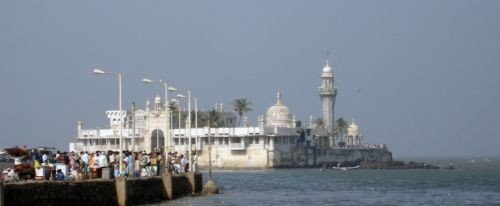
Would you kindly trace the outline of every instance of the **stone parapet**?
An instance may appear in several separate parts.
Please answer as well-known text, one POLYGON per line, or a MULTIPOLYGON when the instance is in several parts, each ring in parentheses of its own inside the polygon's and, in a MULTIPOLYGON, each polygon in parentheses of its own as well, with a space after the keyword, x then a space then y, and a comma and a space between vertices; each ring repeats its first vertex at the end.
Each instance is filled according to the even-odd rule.
POLYGON ((163 201, 169 200, 188 195, 195 195, 201 193, 202 177, 200 173, 177 175, 166 174, 160 177, 138 178, 127 178, 121 177, 110 180, 59 181, 40 181, 16 183, 4 183, 0 182, 0 206, 9 205, 70 205, 74 206, 83 205, 134 205, 155 203, 163 201))
POLYGON ((4 186, 3 182, 0 182, 0 206, 4 206, 5 205, 5 201, 3 200, 5 200, 4 193, 4 186))

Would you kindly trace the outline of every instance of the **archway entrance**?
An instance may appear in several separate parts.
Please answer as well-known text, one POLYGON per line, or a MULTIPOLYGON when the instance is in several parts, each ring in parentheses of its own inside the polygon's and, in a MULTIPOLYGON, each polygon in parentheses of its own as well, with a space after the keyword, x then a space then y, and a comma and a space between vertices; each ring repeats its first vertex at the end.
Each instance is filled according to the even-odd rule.
POLYGON ((164 144, 164 135, 163 131, 159 129, 155 129, 151 134, 151 151, 153 151, 158 150, 163 148, 164 144))

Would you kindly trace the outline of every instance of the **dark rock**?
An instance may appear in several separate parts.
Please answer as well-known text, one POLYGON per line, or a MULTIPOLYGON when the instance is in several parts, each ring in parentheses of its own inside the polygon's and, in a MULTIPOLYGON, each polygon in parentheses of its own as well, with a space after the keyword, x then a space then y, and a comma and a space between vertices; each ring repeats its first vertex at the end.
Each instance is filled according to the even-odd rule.
POLYGON ((388 161, 384 162, 372 161, 362 161, 360 164, 360 168, 365 169, 439 169, 439 167, 437 166, 426 163, 417 163, 412 161, 407 163, 405 163, 402 161, 388 161))
POLYGON ((206 184, 204 185, 202 193, 203 195, 218 194, 219 192, 219 190, 215 183, 211 180, 208 180, 206 184))

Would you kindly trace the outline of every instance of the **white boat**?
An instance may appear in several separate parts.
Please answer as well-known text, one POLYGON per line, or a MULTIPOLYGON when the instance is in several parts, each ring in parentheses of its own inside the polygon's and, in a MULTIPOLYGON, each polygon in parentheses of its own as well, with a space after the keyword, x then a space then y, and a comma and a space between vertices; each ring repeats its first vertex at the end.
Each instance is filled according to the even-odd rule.
POLYGON ((340 164, 338 164, 335 168, 335 166, 331 168, 335 170, 340 170, 344 171, 348 170, 359 169, 360 166, 359 165, 352 167, 340 167, 340 164))

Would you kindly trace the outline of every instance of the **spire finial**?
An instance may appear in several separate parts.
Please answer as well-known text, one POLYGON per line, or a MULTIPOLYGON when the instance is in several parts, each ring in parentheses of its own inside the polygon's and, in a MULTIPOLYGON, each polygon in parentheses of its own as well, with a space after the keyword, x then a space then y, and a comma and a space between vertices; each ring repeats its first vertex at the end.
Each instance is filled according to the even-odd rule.
POLYGON ((327 51, 326 60, 326 64, 323 69, 323 73, 328 73, 332 72, 332 70, 329 64, 329 58, 328 60, 329 55, 329 51, 327 51))
POLYGON ((326 52, 326 65, 329 66, 329 53, 330 53, 328 49, 326 52))
POLYGON ((277 94, 277 104, 280 104, 281 102, 281 93, 278 89, 277 94))

